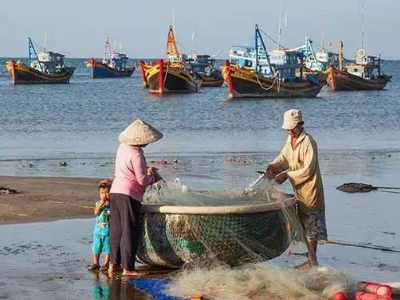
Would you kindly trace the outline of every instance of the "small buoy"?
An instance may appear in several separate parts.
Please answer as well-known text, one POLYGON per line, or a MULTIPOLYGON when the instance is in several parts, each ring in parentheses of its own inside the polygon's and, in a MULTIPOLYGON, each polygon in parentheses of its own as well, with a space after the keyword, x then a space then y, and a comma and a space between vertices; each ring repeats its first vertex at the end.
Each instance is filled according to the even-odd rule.
POLYGON ((336 292, 333 296, 333 300, 348 300, 347 294, 346 293, 342 291, 340 291, 336 292))
POLYGON ((377 294, 361 292, 357 292, 354 297, 355 297, 356 300, 392 300, 392 297, 390 296, 377 295, 377 294))
POLYGON ((387 285, 373 282, 362 281, 358 283, 359 290, 366 293, 369 293, 381 296, 391 296, 393 292, 392 291, 391 287, 387 285))

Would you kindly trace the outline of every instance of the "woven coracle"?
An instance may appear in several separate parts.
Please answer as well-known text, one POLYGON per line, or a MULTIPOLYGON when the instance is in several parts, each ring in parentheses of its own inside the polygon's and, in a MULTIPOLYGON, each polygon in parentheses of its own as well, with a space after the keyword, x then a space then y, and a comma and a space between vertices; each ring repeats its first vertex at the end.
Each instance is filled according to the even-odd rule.
POLYGON ((155 266, 178 268, 186 264, 200 264, 211 261, 217 261, 232 266, 269 260, 280 255, 288 248, 290 240, 287 229, 287 223, 283 215, 283 207, 290 210, 294 209, 295 198, 291 198, 283 202, 277 202, 265 204, 233 206, 174 206, 144 205, 142 209, 142 236, 137 255, 137 260, 142 263, 155 266))

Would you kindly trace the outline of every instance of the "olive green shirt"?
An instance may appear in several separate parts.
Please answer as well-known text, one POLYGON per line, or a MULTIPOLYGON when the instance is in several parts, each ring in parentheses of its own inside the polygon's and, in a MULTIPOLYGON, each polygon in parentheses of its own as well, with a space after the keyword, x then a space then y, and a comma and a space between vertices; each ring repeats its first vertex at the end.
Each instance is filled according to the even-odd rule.
POLYGON ((291 138, 289 135, 285 145, 278 156, 270 165, 278 172, 282 172, 288 170, 287 174, 290 181, 293 186, 299 206, 301 212, 321 211, 325 211, 324 195, 322 179, 319 167, 317 145, 314 139, 303 130, 296 142, 296 145, 292 149, 291 138))

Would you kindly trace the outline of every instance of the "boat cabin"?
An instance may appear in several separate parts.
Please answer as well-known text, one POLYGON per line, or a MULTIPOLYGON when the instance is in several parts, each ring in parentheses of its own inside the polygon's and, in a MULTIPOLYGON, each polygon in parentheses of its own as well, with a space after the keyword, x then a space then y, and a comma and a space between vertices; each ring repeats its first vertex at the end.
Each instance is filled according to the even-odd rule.
POLYGON ((296 78, 296 70, 302 67, 299 63, 299 52, 295 51, 281 49, 277 49, 269 53, 270 63, 277 72, 278 70, 280 74, 280 78, 284 79, 293 80, 296 78))
POLYGON ((365 50, 363 49, 358 50, 358 51, 355 63, 348 63, 346 66, 347 72, 356 76, 367 79, 371 79, 381 75, 381 58, 379 57, 366 55, 365 50))
POLYGON ((211 56, 209 55, 188 55, 185 59, 187 63, 189 63, 192 67, 194 71, 198 73, 203 74, 211 73, 212 70, 215 63, 215 59, 211 58, 211 56))
POLYGON ((304 45, 294 49, 303 53, 306 68, 315 71, 322 71, 320 72, 326 71, 328 67, 333 66, 337 67, 339 63, 338 62, 338 55, 334 53, 325 51, 323 47, 321 51, 316 52, 314 49, 313 41, 306 36, 304 45))
POLYGON ((54 73, 61 72, 64 70, 64 58, 65 56, 61 54, 44 50, 46 51, 39 52, 37 56, 37 58, 30 58, 30 65, 31 67, 40 71, 43 72, 50 74, 54 73))
POLYGON ((121 71, 125 70, 127 67, 128 58, 126 54, 123 54, 115 52, 113 53, 111 53, 108 58, 104 58, 103 60, 103 64, 106 64, 111 68, 121 71))

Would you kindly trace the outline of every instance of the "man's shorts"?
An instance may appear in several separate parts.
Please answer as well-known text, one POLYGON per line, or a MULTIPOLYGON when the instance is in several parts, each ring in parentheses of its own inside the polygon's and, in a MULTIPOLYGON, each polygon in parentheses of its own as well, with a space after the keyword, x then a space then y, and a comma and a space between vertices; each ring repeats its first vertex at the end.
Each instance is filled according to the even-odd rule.
POLYGON ((327 231, 326 226, 325 211, 317 211, 313 212, 300 212, 299 217, 304 230, 308 242, 313 242, 322 240, 325 241, 327 240, 327 231))
POLYGON ((107 235, 102 235, 94 234, 93 239, 92 251, 94 254, 107 253, 107 254, 110 253, 110 248, 109 243, 110 245, 109 236, 107 235))

